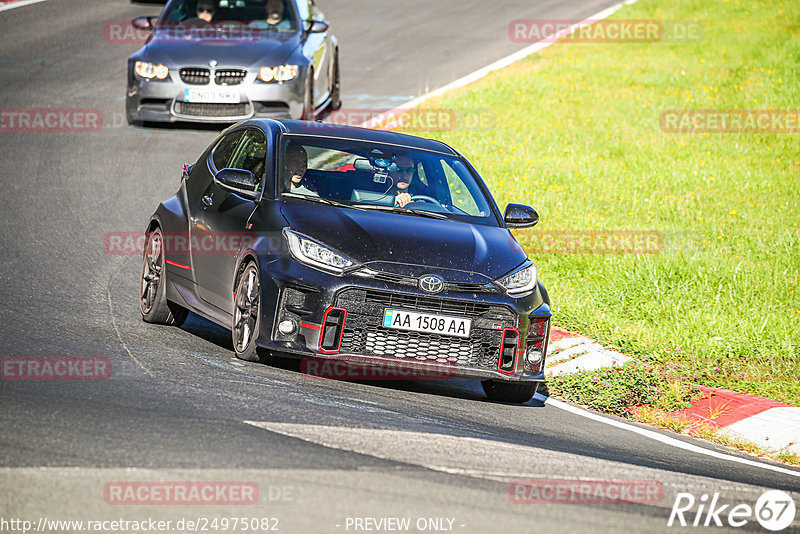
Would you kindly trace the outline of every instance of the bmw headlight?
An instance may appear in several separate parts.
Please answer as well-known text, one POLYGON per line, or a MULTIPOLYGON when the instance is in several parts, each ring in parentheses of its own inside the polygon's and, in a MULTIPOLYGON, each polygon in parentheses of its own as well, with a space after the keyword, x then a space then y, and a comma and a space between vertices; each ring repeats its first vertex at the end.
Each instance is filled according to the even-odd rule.
POLYGON ((162 64, 157 65, 149 62, 135 61, 135 70, 136 74, 143 78, 148 79, 155 78, 161 80, 166 79, 169 73, 168 67, 167 67, 162 64))
POLYGON ((264 67, 259 70, 259 79, 264 82, 268 83, 273 82, 284 82, 289 81, 295 78, 299 71, 298 65, 291 65, 287 64, 273 67, 264 67))
POLYGON ((318 269, 337 275, 341 275, 345 269, 357 265, 354 261, 326 246, 302 234, 296 232, 288 228, 284 228, 283 233, 288 243, 289 249, 292 255, 297 261, 318 269))
POLYGON ((537 270, 534 263, 529 260, 526 263, 511 273, 497 280, 498 284, 505 288, 509 296, 518 297, 524 296, 532 292, 537 284, 537 270))

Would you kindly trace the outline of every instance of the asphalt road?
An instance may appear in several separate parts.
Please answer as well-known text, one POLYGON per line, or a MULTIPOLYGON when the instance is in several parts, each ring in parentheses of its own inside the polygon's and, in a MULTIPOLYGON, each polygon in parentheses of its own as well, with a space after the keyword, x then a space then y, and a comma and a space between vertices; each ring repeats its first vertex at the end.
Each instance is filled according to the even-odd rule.
MULTIPOLYGON (((113 371, 109 380, 0 382, 0 519, 127 519, 231 516, 279 518, 280 532, 345 532, 358 530, 355 518, 409 517, 419 532, 418 519, 438 519, 458 532, 486 532, 666 530, 671 507, 679 491, 701 496, 720 492, 720 502, 753 504, 765 488, 791 491, 799 504, 800 471, 758 461, 694 440, 654 431, 642 434, 613 418, 593 418, 535 400, 522 407, 485 402, 478 384, 466 381, 350 383, 308 379, 292 361, 277 360, 266 366, 235 361, 227 331, 192 316, 182 329, 143 324, 136 304, 140 257, 107 254, 103 243, 106 232, 141 231, 157 203, 177 189, 182 162, 193 160, 216 134, 218 128, 133 128, 124 124, 125 61, 138 46, 105 42, 104 24, 158 11, 158 6, 103 0, 53 0, 0 12, 0 108, 92 108, 102 112, 104 128, 94 133, 0 132, 0 204, 3 210, 0 309, 0 356, 89 356, 110 358, 113 371), (111 481, 251 481, 259 486, 258 504, 221 506, 117 506, 102 495, 111 481), (618 504, 519 504, 509 496, 510 482, 534 479, 652 481, 664 488, 657 502, 618 504)), ((445 84, 523 47, 507 38, 508 21, 519 18, 582 18, 613 3, 594 0, 530 2, 319 0, 340 40, 345 107, 390 107, 445 84)), ((739 531, 760 529, 753 518, 739 531)))

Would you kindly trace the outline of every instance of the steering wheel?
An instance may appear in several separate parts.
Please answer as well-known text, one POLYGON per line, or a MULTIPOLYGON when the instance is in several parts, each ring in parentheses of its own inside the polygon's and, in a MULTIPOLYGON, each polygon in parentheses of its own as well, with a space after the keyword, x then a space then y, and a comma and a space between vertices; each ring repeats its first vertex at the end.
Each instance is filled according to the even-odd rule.
POLYGON ((419 195, 411 195, 411 202, 419 201, 423 201, 432 203, 437 205, 440 207, 444 208, 440 201, 435 198, 431 197, 432 196, 417 194, 419 195))
POLYGON ((192 25, 201 26, 210 25, 211 23, 202 19, 198 17, 190 17, 180 21, 180 25, 192 25))

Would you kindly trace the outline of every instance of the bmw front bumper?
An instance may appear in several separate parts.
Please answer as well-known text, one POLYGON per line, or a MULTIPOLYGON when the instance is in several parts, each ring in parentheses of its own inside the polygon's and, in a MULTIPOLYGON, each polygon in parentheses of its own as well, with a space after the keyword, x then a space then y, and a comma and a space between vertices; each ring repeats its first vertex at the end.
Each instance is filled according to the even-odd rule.
MULTIPOLYGON (((235 85, 219 85, 215 83, 214 69, 207 69, 211 74, 206 84, 188 84, 182 78, 180 69, 170 69, 169 76, 163 80, 141 78, 135 74, 132 62, 129 66, 126 102, 126 114, 131 121, 146 122, 180 122, 229 123, 250 118, 300 118, 303 110, 304 86, 301 74, 289 82, 277 83, 264 83, 257 79, 257 72, 246 71, 242 82, 235 85), (187 102, 187 90, 220 91, 235 91, 239 97, 239 102, 187 102)), ((245 70, 227 68, 224 70, 245 70)))

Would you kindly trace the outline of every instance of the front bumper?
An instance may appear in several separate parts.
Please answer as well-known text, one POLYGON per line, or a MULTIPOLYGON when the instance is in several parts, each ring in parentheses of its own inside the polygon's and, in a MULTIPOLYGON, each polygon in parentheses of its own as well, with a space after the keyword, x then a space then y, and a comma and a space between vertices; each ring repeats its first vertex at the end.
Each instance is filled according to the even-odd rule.
MULTIPOLYGON (((549 330, 550 308, 538 290, 523 299, 514 299, 502 293, 447 292, 432 296, 415 288, 394 286, 380 281, 328 275, 314 271, 314 279, 328 278, 325 284, 309 284, 309 277, 265 280, 261 282, 273 286, 274 309, 264 311, 259 344, 271 350, 308 358, 308 370, 324 368, 313 361, 335 360, 349 363, 344 374, 334 373, 336 378, 367 379, 381 377, 381 368, 385 368, 384 378, 462 378, 510 381, 542 381, 549 330), (385 309, 400 309, 413 312, 469 318, 472 329, 468 338, 429 333, 402 331, 383 327, 385 309), (533 364, 525 355, 532 350, 540 350, 541 358, 533 364), (292 332, 282 333, 278 327, 283 322, 293 324, 292 332)), ((328 366, 329 371, 338 367, 328 366)))
POLYGON ((304 85, 300 75, 293 80, 283 83, 263 83, 257 80, 257 73, 247 72, 243 81, 239 85, 223 86, 216 85, 212 74, 207 84, 187 84, 181 78, 179 70, 170 70, 169 77, 164 80, 150 80, 141 78, 133 73, 132 67, 129 67, 126 101, 126 114, 131 121, 154 122, 184 122, 228 123, 250 118, 301 118, 303 107, 304 85), (195 103, 185 102, 185 93, 186 89, 217 90, 232 90, 239 93, 239 103, 195 103))

